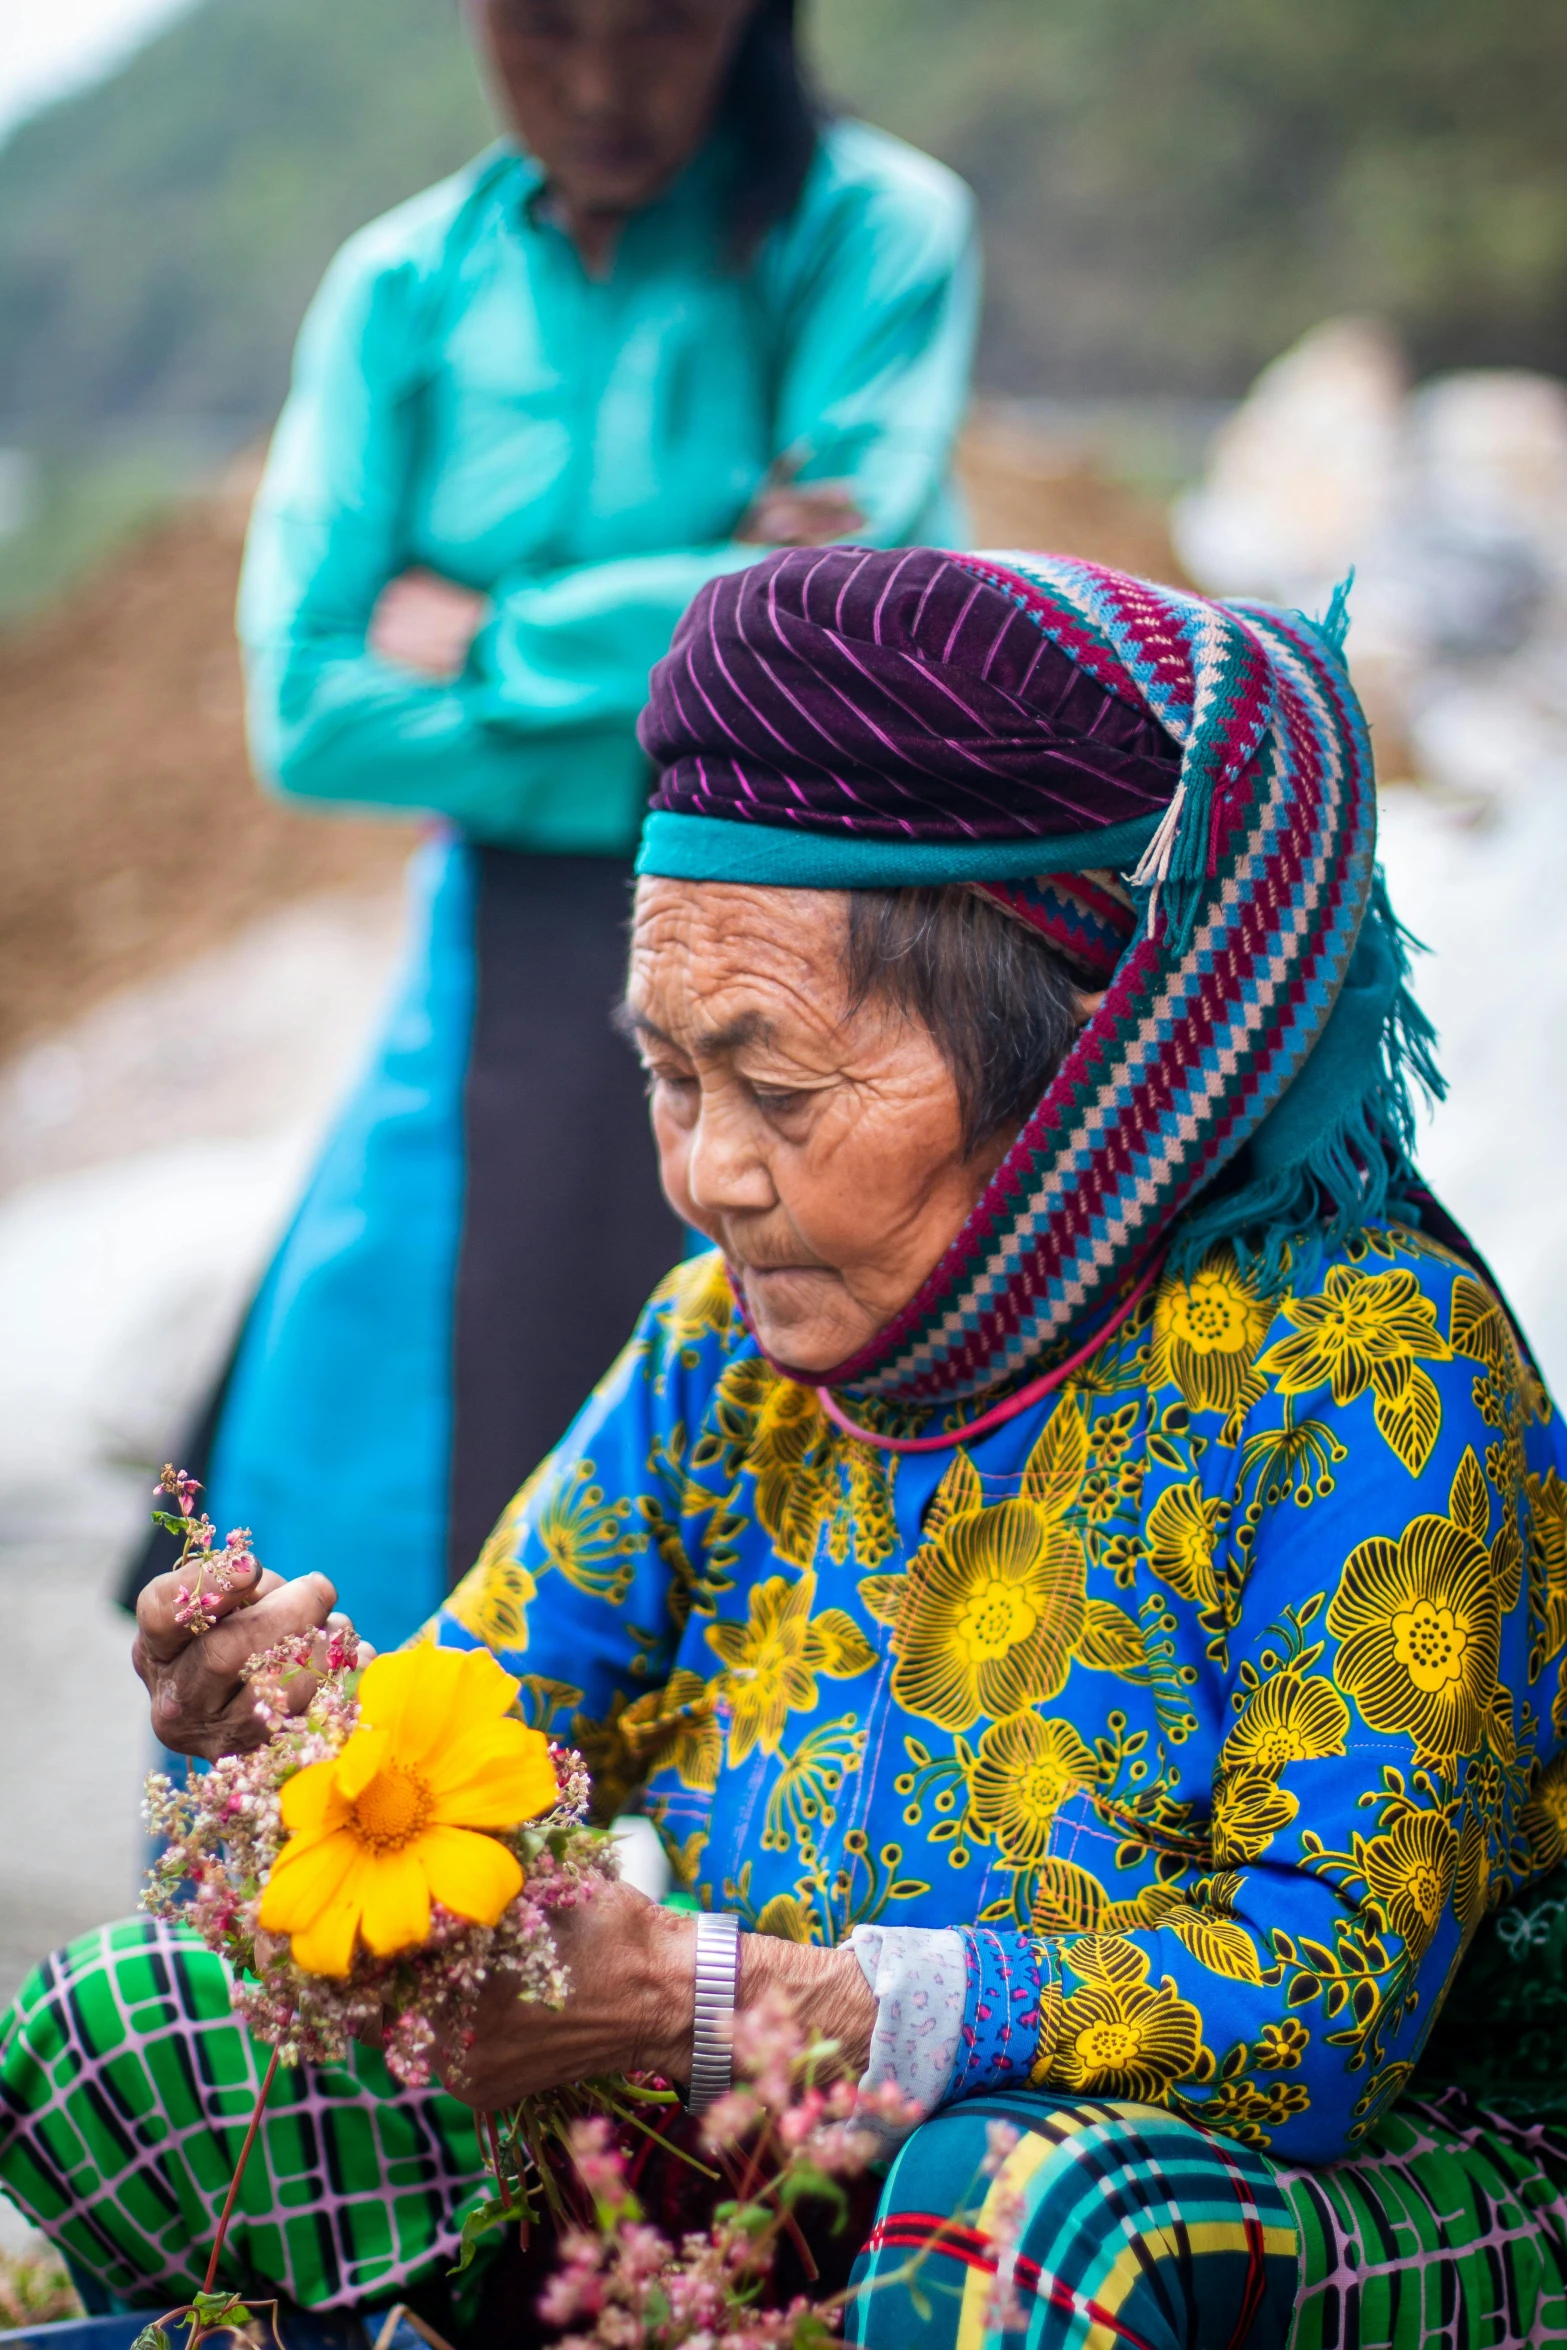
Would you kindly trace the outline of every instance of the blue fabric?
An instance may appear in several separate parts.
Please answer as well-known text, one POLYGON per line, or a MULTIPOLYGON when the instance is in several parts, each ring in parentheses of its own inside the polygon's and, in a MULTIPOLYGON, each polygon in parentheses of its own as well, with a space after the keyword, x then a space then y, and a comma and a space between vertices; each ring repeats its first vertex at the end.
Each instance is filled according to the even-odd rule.
POLYGON ((723 881, 798 888, 890 888, 996 879, 1022 879, 1045 873, 1134 865, 1158 827, 1159 813, 1058 840, 993 840, 965 843, 881 839, 800 831, 655 809, 645 818, 636 865, 637 873, 700 881, 723 881))
POLYGON ((1038 2051, 1040 2024, 1040 1962, 1032 1937, 1019 1930, 984 1926, 960 1928, 965 1950, 965 2003, 960 2029, 962 2054, 949 2091, 949 2101, 981 2091, 1027 2085, 1038 2051))
POLYGON ((445 1582, 453 1294, 463 1195, 461 1107, 474 1000, 471 853, 441 841, 422 849, 412 868, 414 933, 404 981, 369 1070, 345 1108, 252 1310, 239 1351, 209 1476, 208 1507, 221 1525, 248 1524, 265 1565, 287 1578, 318 1568, 330 1575, 358 1630, 379 1647, 394 1646, 440 1602, 445 1582))
POLYGON ((1567 1440, 1499 1305, 1467 1267, 1413 1232, 1377 1228, 1263 1294, 1231 1250, 1217 1250, 1190 1285, 1171 1274, 1069 1384, 969 1443, 891 1460, 833 1429, 817 1397, 761 1360, 715 1255, 679 1267, 543 1472, 528 1482, 438 1622, 445 1645, 489 1645, 519 1680, 530 1718, 577 1743, 615 1801, 640 1780, 679 1884, 761 1932, 835 1944, 860 1924, 971 1928, 995 1975, 974 2001, 1034 2048, 970 2052, 974 2081, 1028 2056, 1032 2086, 1157 2104, 1293 2162, 1340 2162, 1400 2089, 1473 1931, 1491 1903, 1557 1864, 1567 1846, 1567 1440), (1007 1952, 1034 1949, 1040 1995, 1010 2008, 1007 1952))

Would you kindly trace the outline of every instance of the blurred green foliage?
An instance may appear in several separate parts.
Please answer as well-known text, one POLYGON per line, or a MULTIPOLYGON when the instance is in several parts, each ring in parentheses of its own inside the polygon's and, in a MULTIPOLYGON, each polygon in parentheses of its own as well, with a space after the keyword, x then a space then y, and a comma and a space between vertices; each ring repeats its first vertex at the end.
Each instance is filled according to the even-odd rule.
MULTIPOLYGON (((1307 324, 1346 307, 1382 310, 1404 331, 1419 365, 1509 361, 1567 370, 1567 7, 1557 0, 1101 0, 818 0, 823 80, 852 105, 952 160, 985 204, 991 279, 983 380, 1009 392, 1231 393, 1307 324)), ((0 154, 0 417, 64 439, 115 418, 199 416, 251 426, 276 406, 298 316, 327 257, 352 227, 456 165, 490 134, 452 0, 205 0, 104 85, 25 124, 0 154)))
POLYGON ((1352 309, 1382 312, 1404 333, 1417 366, 1524 363, 1567 373, 1567 8, 1556 0, 1048 0, 822 0, 824 49, 836 88, 963 170, 985 205, 991 296, 983 375, 1008 390, 1237 393, 1265 361, 1321 317, 1352 309))
POLYGON ((0 154, 0 419, 15 418, 59 444, 104 420, 140 417, 232 418, 241 431, 270 416, 282 392, 297 321, 332 251, 356 226, 457 166, 494 134, 452 0, 207 0, 154 39, 107 82, 23 124, 0 154))

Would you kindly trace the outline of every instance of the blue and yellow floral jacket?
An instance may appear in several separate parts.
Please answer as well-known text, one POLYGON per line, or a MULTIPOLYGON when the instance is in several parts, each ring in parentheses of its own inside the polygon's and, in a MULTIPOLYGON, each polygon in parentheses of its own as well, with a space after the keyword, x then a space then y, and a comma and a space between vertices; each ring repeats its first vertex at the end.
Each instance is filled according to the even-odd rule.
POLYGON ((1172 1277, 1069 1387, 977 1443, 934 1455, 891 1457, 835 1432, 811 1392, 776 1375, 745 1331, 717 1256, 686 1264, 654 1296, 629 1347, 551 1458, 526 1485, 437 1623, 446 1645, 488 1644, 521 1680, 533 1719, 584 1748, 610 1806, 641 1784, 680 1880, 764 1932, 832 1943, 861 1921, 964 1928, 971 1983, 956 2094, 1021 2082, 1161 2103, 1293 2161, 1339 2159, 1404 2083, 1469 1938, 1491 1904, 1563 1856, 1567 1830, 1567 1501, 1559 1423, 1497 1300, 1458 1259, 1396 1228, 1373 1232, 1266 1300, 1222 1250, 1187 1284, 1172 1277))

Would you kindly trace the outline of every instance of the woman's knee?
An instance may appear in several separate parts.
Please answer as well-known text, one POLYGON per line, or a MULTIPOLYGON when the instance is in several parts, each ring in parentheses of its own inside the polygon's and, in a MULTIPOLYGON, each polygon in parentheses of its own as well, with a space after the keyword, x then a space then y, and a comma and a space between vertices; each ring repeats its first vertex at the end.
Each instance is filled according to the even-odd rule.
POLYGON ((1154 2108, 1026 2093, 975 2098, 941 2111, 912 2134, 892 2167, 857 2274, 848 2338, 868 2350, 889 2350, 912 2339, 997 2342, 1010 2323, 1040 2346, 1073 2341, 1095 2320, 1159 2350, 1211 2338, 1271 2350, 1288 2336, 1297 2272, 1297 2236, 1291 2211, 1263 2158, 1154 2108))

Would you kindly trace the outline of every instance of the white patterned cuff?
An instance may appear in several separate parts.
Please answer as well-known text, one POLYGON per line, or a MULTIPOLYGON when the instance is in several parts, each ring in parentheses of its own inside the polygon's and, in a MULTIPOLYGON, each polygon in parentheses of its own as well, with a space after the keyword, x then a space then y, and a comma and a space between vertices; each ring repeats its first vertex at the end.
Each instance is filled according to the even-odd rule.
MULTIPOLYGON (((891 2083, 926 2116, 942 2104, 958 2064, 965 2003, 966 1967, 962 1937, 953 1930, 864 1926, 855 1927, 848 1941, 879 2004, 867 2068, 858 2086, 862 2093, 891 2083)), ((899 2128, 866 2114, 865 2122, 890 2150, 909 2136, 913 2123, 899 2128)))

